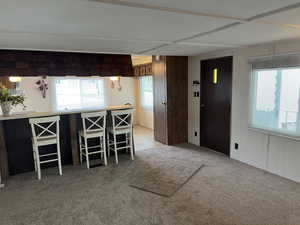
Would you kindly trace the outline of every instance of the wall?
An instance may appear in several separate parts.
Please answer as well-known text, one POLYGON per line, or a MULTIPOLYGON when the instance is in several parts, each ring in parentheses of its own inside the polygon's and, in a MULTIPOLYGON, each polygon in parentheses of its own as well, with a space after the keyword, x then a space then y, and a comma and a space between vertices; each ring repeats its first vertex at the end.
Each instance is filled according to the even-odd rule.
MULTIPOLYGON (((49 88, 47 92, 46 98, 42 98, 41 92, 38 89, 35 83, 41 78, 37 77, 23 77, 22 81, 19 84, 19 89, 23 91, 25 95, 26 99, 25 98, 26 111, 34 111, 41 112, 52 111, 52 104, 53 78, 47 78, 48 82, 49 88)), ((131 103, 129 104, 135 105, 135 78, 123 77, 122 76, 121 81, 122 90, 120 91, 110 88, 110 82, 109 78, 104 78, 105 82, 105 87, 107 88, 106 95, 106 103, 109 105, 121 105, 127 103, 131 103)), ((12 111, 17 112, 23 111, 21 106, 19 106, 12 111)))
POLYGON ((300 182, 300 142, 285 138, 262 133, 249 129, 248 124, 250 75, 250 66, 248 63, 248 57, 270 55, 285 54, 295 52, 300 52, 300 39, 287 42, 280 42, 235 49, 227 51, 220 51, 198 56, 189 57, 189 142, 194 144, 199 145, 199 137, 194 137, 194 131, 199 132, 199 98, 193 98, 192 80, 196 79, 200 80, 200 60, 219 57, 234 55, 233 72, 232 101, 231 130, 231 158, 235 159, 284 177, 300 182), (239 149, 234 151, 234 142, 239 143, 239 149))

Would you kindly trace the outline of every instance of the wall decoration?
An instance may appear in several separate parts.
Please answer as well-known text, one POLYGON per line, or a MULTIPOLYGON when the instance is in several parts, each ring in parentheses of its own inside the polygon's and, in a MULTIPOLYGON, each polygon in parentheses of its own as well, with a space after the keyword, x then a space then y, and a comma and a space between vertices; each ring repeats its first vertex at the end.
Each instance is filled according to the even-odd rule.
POLYGON ((43 99, 44 98, 46 98, 46 93, 48 89, 48 85, 46 77, 44 75, 44 77, 36 82, 36 85, 38 85, 38 89, 41 91, 43 99))
POLYGON ((120 77, 110 77, 110 79, 111 85, 110 85, 113 90, 115 87, 116 87, 119 92, 120 90, 121 92, 122 88, 120 80, 120 77))

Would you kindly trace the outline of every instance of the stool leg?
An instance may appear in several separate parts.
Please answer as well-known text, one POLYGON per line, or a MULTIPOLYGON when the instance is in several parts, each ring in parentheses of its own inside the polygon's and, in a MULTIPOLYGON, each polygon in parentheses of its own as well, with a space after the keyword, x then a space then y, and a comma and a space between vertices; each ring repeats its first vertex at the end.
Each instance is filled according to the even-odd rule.
POLYGON ((129 144, 130 142, 129 146, 130 144, 130 149, 131 159, 134 160, 133 149, 133 143, 132 145, 133 141, 133 137, 132 133, 129 133, 129 144))
POLYGON ((102 144, 103 148, 104 161, 105 167, 107 165, 107 161, 106 148, 106 136, 105 132, 103 138, 102 136, 103 146, 102 144))
POLYGON ((57 152, 58 160, 59 174, 62 175, 62 169, 61 156, 60 147, 60 143, 58 139, 57 144, 57 152))
POLYGON ((116 135, 115 134, 113 135, 114 139, 113 142, 114 140, 114 147, 115 159, 117 165, 118 163, 118 157, 117 148, 116 139, 116 135))
MULTIPOLYGON (((100 135, 99 140, 100 142, 99 143, 100 147, 99 145, 100 151, 103 151, 103 139, 102 141, 103 136, 101 137, 100 135)), ((102 161, 103 157, 103 152, 101 152, 100 154, 100 158, 102 161)))
POLYGON ((127 132, 125 135, 126 137, 125 141, 126 139, 126 144, 127 148, 126 149, 126 153, 128 153, 129 139, 128 140, 129 136, 127 132))
POLYGON ((80 164, 82 164, 82 144, 81 135, 79 135, 79 148, 80 160, 80 164))
POLYGON ((32 143, 33 151, 34 167, 36 173, 37 171, 37 165, 36 158, 35 147, 34 143, 32 143))
POLYGON ((39 154, 38 150, 39 152, 37 145, 35 149, 36 158, 37 170, 38 176, 38 180, 41 180, 41 174, 40 159, 39 154))
POLYGON ((89 170, 90 166, 89 162, 88 147, 87 138, 85 136, 84 140, 85 138, 85 147, 86 157, 87 167, 89 170))
POLYGON ((109 132, 108 135, 108 155, 110 158, 110 146, 111 148, 110 139, 111 136, 109 132))

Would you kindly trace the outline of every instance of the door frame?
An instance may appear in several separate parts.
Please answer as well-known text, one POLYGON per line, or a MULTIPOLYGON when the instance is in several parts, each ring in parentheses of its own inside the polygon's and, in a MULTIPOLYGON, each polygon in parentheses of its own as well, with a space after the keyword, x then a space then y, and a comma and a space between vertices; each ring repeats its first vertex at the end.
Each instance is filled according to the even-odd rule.
POLYGON ((234 54, 230 54, 228 55, 224 55, 213 57, 201 58, 200 61, 200 80, 200 89, 199 108, 199 144, 201 147, 201 108, 202 90, 203 90, 202 87, 203 83, 202 82, 202 70, 203 72, 202 62, 207 60, 222 59, 220 58, 232 57, 232 73, 231 78, 232 76, 231 83, 231 87, 230 110, 230 115, 229 122, 230 120, 229 133, 229 150, 228 155, 212 149, 211 150, 223 155, 225 155, 231 158, 231 154, 232 130, 232 110, 233 94, 232 96, 233 90, 233 76, 235 71, 234 70, 235 58, 234 54))

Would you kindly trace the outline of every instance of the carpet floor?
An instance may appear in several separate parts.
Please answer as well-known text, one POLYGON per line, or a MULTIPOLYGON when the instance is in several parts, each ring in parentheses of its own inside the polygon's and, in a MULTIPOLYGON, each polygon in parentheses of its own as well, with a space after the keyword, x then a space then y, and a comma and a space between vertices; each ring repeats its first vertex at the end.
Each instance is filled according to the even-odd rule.
MULTIPOLYGON (((296 225, 300 224, 300 184, 277 176, 230 159, 209 150, 188 145, 181 145, 174 147, 162 147, 137 151, 135 160, 131 161, 127 155, 121 155, 119 165, 113 164, 115 159, 111 158, 107 167, 98 167, 88 170, 83 166, 76 167, 68 166, 63 168, 63 176, 58 176, 55 168, 47 169, 42 171, 43 179, 38 182, 34 173, 27 173, 11 177, 6 183, 6 187, 0 191, 0 225, 7 225, 203 225, 296 225), (171 197, 165 197, 130 187, 131 182, 136 179, 138 164, 147 163, 147 158, 155 157, 159 160, 173 159, 179 162, 185 160, 205 165, 171 197)), ((155 164, 155 159, 150 161, 155 164)))

